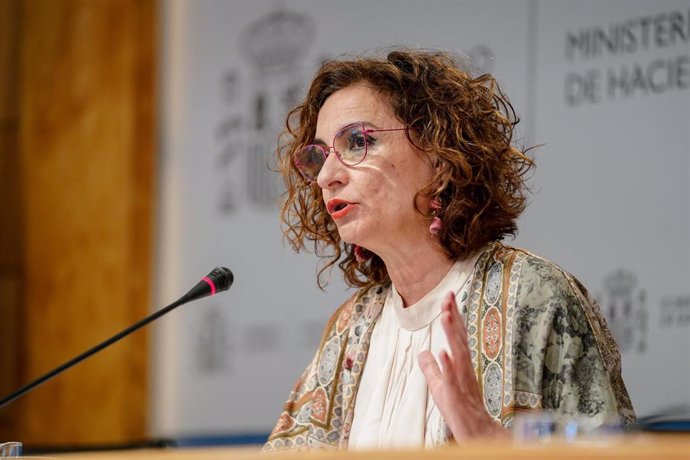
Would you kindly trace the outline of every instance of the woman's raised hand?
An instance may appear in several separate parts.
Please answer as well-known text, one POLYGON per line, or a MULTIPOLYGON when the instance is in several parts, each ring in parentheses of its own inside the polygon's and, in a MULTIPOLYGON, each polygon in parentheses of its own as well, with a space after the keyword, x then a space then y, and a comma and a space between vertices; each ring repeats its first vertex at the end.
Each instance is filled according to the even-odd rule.
POLYGON ((456 441, 482 437, 496 438, 509 436, 509 431, 494 421, 484 407, 477 379, 472 365, 465 326, 459 313, 453 292, 450 292, 443 301, 441 322, 450 348, 450 354, 443 349, 439 355, 440 367, 431 352, 425 351, 419 355, 419 363, 428 385, 432 396, 453 436, 456 441))

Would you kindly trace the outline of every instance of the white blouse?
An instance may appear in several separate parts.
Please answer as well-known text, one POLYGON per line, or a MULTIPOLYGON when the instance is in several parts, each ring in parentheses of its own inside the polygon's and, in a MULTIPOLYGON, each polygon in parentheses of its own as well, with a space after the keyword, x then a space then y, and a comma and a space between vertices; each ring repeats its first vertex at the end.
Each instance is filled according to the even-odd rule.
POLYGON ((462 311, 461 302, 467 300, 471 276, 477 256, 455 263, 439 284, 416 303, 407 308, 403 307, 402 299, 393 285, 385 301, 381 315, 373 330, 367 361, 363 371, 356 399, 349 443, 349 449, 370 449, 431 447, 445 443, 448 437, 446 425, 428 390, 424 376, 418 363, 418 355, 425 350, 430 350, 437 359, 440 351, 449 347, 440 319, 442 301, 449 291, 455 292, 458 305, 462 311))

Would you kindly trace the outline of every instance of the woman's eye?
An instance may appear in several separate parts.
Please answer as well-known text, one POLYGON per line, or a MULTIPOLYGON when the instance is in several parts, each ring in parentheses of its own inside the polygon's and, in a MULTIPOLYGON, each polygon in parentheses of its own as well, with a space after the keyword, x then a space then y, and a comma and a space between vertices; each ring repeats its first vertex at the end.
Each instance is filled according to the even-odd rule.
POLYGON ((364 134, 360 131, 355 131, 350 133, 348 140, 348 146, 350 150, 354 150, 361 149, 365 148, 367 141, 364 134))

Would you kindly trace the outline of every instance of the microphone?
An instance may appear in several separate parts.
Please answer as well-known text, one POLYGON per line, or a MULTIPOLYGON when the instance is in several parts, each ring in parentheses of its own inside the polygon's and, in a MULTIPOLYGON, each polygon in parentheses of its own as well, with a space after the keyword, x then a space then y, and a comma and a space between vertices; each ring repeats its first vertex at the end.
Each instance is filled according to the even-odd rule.
POLYGON ((234 281, 233 273, 227 267, 217 267, 199 281, 192 289, 179 299, 180 305, 192 301, 211 295, 228 290, 234 281))
POLYGON ((108 339, 77 356, 0 400, 0 409, 73 366, 101 350, 109 346, 174 309, 186 303, 224 291, 228 290, 234 281, 234 276, 228 268, 222 267, 217 267, 204 277, 188 292, 179 299, 166 307, 157 311, 108 339))

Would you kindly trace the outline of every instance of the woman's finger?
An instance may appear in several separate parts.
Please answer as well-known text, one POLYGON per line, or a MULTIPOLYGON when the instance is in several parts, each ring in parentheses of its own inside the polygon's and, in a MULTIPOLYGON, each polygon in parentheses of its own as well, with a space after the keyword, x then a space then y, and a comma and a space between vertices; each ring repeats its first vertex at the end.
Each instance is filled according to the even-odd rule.
POLYGON ((443 375, 432 353, 428 351, 423 351, 418 357, 418 361, 422 372, 432 393, 439 387, 443 385, 443 375))
POLYGON ((444 383, 449 391, 452 392, 456 390, 462 390, 458 376, 457 362, 445 350, 441 350, 439 354, 439 360, 442 366, 442 374, 444 383))
POLYGON ((447 300, 444 304, 444 306, 451 314, 453 320, 462 321, 462 318, 459 312, 457 303, 455 299, 455 295, 453 292, 449 292, 446 299, 447 300))
POLYGON ((451 353, 454 359, 460 362, 468 361, 470 356, 467 341, 467 336, 462 319, 457 310, 457 306, 451 293, 444 301, 442 316, 441 321, 451 353))

